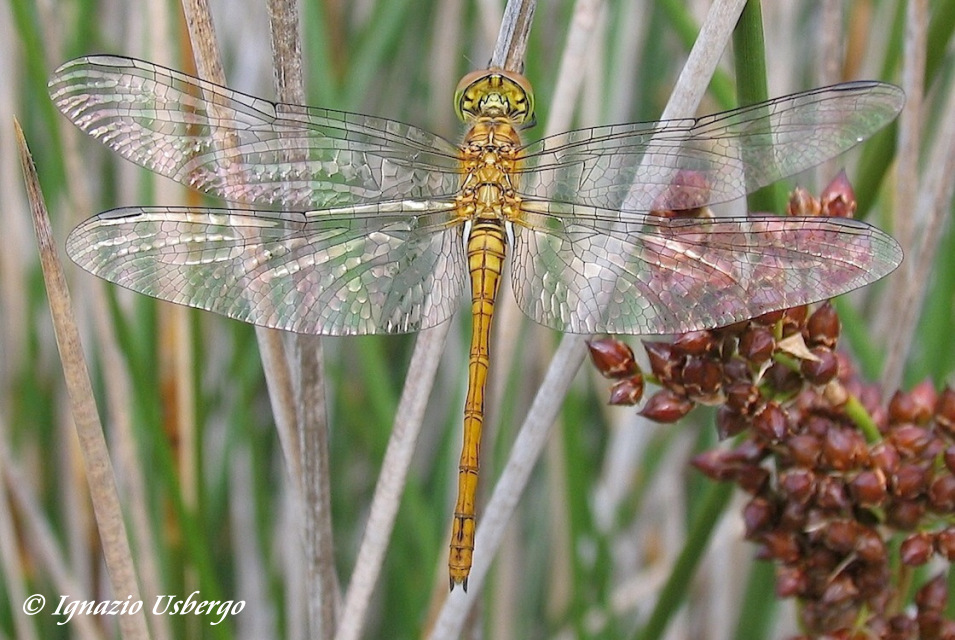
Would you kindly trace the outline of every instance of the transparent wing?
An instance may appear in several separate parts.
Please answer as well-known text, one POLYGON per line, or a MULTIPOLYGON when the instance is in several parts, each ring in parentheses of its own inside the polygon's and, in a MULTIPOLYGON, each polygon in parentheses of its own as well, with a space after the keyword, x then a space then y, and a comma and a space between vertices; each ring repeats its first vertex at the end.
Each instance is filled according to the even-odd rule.
POLYGON ((92 56, 69 61, 54 72, 48 88, 56 106, 82 130, 135 163, 201 191, 244 205, 306 210, 411 198, 428 199, 454 193, 459 187, 457 148, 442 138, 406 124, 363 115, 270 102, 143 61, 113 56, 92 56))
POLYGON ((546 199, 622 212, 645 212, 657 209, 682 209, 688 200, 697 206, 733 200, 763 186, 816 165, 851 148, 895 118, 904 104, 904 93, 896 86, 875 82, 852 82, 800 93, 702 118, 609 126, 576 130, 549 137, 525 147, 528 162, 517 189, 528 199, 546 199))
POLYGON ((512 260, 513 291, 521 308, 532 319, 551 328, 576 333, 668 334, 726 325, 769 312, 829 298, 878 280, 901 264, 902 252, 892 237, 867 224, 850 219, 756 216, 744 218, 670 219, 653 216, 632 216, 626 224, 597 210, 565 205, 548 205, 553 215, 529 211, 513 225, 515 244, 512 260))
POLYGON ((86 220, 68 236, 67 252, 83 269, 112 282, 160 299, 208 310, 250 323, 302 333, 333 335, 412 332, 447 321, 459 303, 468 274, 459 225, 449 226, 453 214, 446 205, 407 202, 390 205, 354 207, 311 213, 280 213, 235 209, 148 207, 116 209, 86 220))

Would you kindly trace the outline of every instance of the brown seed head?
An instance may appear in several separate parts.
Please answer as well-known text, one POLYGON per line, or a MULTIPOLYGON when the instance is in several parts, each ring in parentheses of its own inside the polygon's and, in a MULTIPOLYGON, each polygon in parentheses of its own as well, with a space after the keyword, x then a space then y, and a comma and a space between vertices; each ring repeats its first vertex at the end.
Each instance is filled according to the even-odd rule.
POLYGON ((820 202, 810 194, 809 191, 801 187, 796 187, 791 194, 787 206, 787 215, 803 217, 808 216, 816 216, 820 215, 820 202))
POLYGON ((776 510, 772 503, 760 496, 756 496, 749 501, 743 508, 743 518, 747 539, 754 539, 759 534, 764 532, 775 522, 776 510))
POLYGON ((822 216, 832 217, 849 218, 853 217, 857 206, 855 194, 849 181, 844 171, 840 172, 824 189, 820 196, 820 212, 822 216))
POLYGON ((783 598, 787 598, 800 596, 804 594, 808 587, 808 580, 804 572, 801 568, 792 566, 781 565, 776 567, 775 586, 775 591, 778 597, 783 598))
POLYGON ((723 377, 722 365, 720 361, 711 358, 697 357, 688 357, 682 372, 682 381, 687 395, 695 400, 709 402, 719 399, 723 377))
POLYGON ((860 560, 872 564, 881 564, 885 562, 887 557, 887 551, 882 537, 874 530, 867 527, 859 527, 855 543, 854 549, 860 560))
POLYGON ((910 535, 901 543, 899 551, 901 561, 905 564, 911 566, 919 566, 925 564, 931 557, 934 551, 934 543, 933 538, 930 534, 923 532, 917 532, 910 535))
POLYGON ((777 402, 769 402, 760 410, 758 410, 753 420, 753 427, 756 433, 762 438, 768 442, 777 442, 783 439, 787 434, 789 429, 786 415, 777 402))
POLYGON ((940 514, 950 514, 955 513, 955 476, 948 474, 944 474, 936 477, 931 483, 929 487, 928 494, 929 507, 934 511, 940 514))
POLYGON ((947 583, 944 574, 939 574, 925 583, 917 592, 915 598, 915 603, 920 611, 942 611, 947 606, 948 594, 947 583))
POLYGON ((737 460, 733 459, 731 451, 720 449, 711 449, 696 455, 690 461, 691 465, 708 477, 714 480, 720 481, 733 479, 741 465, 737 460))
POLYGON ((935 543, 936 551, 943 557, 951 563, 955 558, 955 526, 949 526, 938 532, 935 537, 935 543))
POLYGON ((810 351, 816 359, 805 359, 800 362, 800 371, 807 381, 815 385, 824 385, 836 378, 838 371, 838 360, 832 351, 827 347, 813 347, 810 351))
POLYGON ((752 324, 741 335, 739 341, 739 353, 743 358, 752 363, 758 365, 767 361, 772 357, 775 346, 775 339, 772 332, 764 326, 752 324))
POLYGON ((886 523, 900 530, 912 530, 920 524, 921 520, 925 513, 925 507, 922 502, 915 500, 895 500, 888 503, 886 510, 886 523))
POLYGON ((803 553, 797 536, 794 532, 788 531, 777 530, 768 531, 762 535, 760 539, 763 545, 763 549, 767 557, 775 559, 785 564, 792 564, 797 562, 803 553))
POLYGON ((789 501, 804 505, 809 503, 814 496, 816 491, 816 476, 811 470, 801 467, 796 467, 783 472, 779 474, 778 484, 779 490, 783 498, 789 501))
POLYGON ((923 463, 903 462, 890 478, 890 490, 893 495, 905 500, 912 500, 921 496, 927 492, 931 478, 931 469, 923 463))
POLYGON ((936 396, 931 381, 924 381, 907 393, 898 390, 893 396, 889 404, 889 419, 892 424, 906 423, 925 424, 930 420, 935 410, 936 396))
POLYGON ((650 396, 644 406, 637 414, 659 423, 673 423, 685 416, 695 406, 692 401, 667 389, 661 389, 650 396))
POLYGON ((821 475, 817 480, 817 487, 816 504, 819 508, 834 512, 841 512, 850 508, 851 503, 844 479, 838 476, 828 475, 821 475))
POLYGON ((674 379, 674 371, 682 366, 683 363, 682 358, 676 355, 671 344, 665 342, 649 341, 643 341, 644 348, 647 353, 651 369, 653 373, 661 382, 674 379))
POLYGON ((823 459, 828 466, 835 470, 844 471, 856 468, 868 458, 868 449, 864 438, 861 433, 853 429, 833 426, 824 436, 822 453, 823 459))
POLYGON ((935 419, 936 423, 950 438, 955 437, 955 390, 946 386, 938 398, 935 408, 935 419))
POLYGON ((813 468, 817 465, 822 449, 821 439, 813 434, 799 434, 787 439, 785 443, 788 447, 790 456, 794 464, 809 468, 813 468))
POLYGON ((864 506, 880 506, 886 498, 887 494, 887 483, 885 473, 880 469, 876 468, 871 470, 864 470, 860 472, 853 477, 849 484, 850 493, 856 502, 864 506))
POLYGON ((672 345, 674 352, 685 355, 698 356, 711 352, 716 349, 718 343, 711 331, 705 330, 686 332, 679 335, 673 340, 672 345))
POLYGON ((829 301, 824 301, 812 314, 806 322, 806 340, 809 347, 822 346, 834 349, 838 340, 841 327, 838 315, 829 301))
POLYGON ((901 460, 898 452, 892 444, 883 441, 876 444, 871 448, 869 456, 871 464, 876 468, 881 470, 887 477, 891 477, 897 470, 901 460))
POLYGON ((611 388, 609 404, 614 405, 621 405, 632 406, 638 404, 643 397, 644 387, 643 375, 636 375, 617 382, 611 388))
POLYGON ((854 521, 843 519, 834 520, 825 525, 822 530, 823 534, 822 541, 828 548, 837 553, 842 555, 846 555, 850 553, 855 549, 859 526, 854 521))
POLYGON ((587 341, 590 356, 594 365, 603 376, 612 379, 619 379, 629 377, 639 373, 639 367, 631 349, 625 342, 612 338, 604 338, 587 341))
POLYGON ((808 305, 800 305, 800 306, 789 308, 784 311, 782 321, 782 335, 786 337, 802 331, 806 323, 808 315, 808 305))

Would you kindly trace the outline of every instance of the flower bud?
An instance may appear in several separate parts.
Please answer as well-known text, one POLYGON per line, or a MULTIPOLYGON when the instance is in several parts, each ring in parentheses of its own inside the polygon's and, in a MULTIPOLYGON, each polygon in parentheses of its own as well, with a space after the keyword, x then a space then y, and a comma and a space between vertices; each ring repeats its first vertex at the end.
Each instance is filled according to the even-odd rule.
POLYGON ((942 573, 928 581, 916 592, 915 599, 915 603, 920 611, 940 611, 946 608, 948 597, 947 581, 942 573))
POLYGON ((931 471, 925 466, 913 463, 902 463, 891 478, 891 490, 892 494, 904 500, 912 500, 926 493, 931 477, 931 471))
POLYGON ((716 341, 711 331, 705 330, 686 332, 679 335, 672 341, 672 347, 675 353, 693 356, 699 356, 713 350, 716 345, 716 341))
POLYGON ((893 396, 889 404, 889 418, 891 423, 896 424, 908 422, 919 424, 924 424, 928 422, 935 411, 936 395, 931 381, 924 381, 907 393, 898 390, 893 396))
POLYGON ((694 407, 694 403, 686 398, 678 395, 668 389, 662 389, 649 397, 645 405, 637 414, 659 423, 673 423, 685 416, 694 407))
POLYGON ((777 442, 783 439, 786 435, 788 431, 788 421, 785 413, 776 402, 769 402, 762 409, 758 411, 753 420, 753 427, 755 432, 766 441, 771 442, 777 442))
POLYGON ((947 386, 938 397, 935 408, 935 421, 950 438, 955 436, 955 391, 947 386))
POLYGON ((724 404, 717 409, 716 418, 716 427, 718 438, 724 440, 740 433, 746 429, 750 424, 746 417, 733 410, 728 406, 724 404))
POLYGON ((935 537, 935 547, 937 552, 943 557, 951 563, 955 558, 955 526, 950 526, 938 532, 935 537))
POLYGON ((822 447, 820 439, 814 435, 808 434, 800 434, 788 438, 784 444, 788 447, 790 456, 794 464, 809 468, 814 468, 818 462, 822 447))
POLYGON ((919 566, 925 564, 931 557, 934 551, 933 539, 930 534, 923 532, 917 532, 908 536, 901 544, 899 550, 900 558, 903 564, 910 566, 919 566))
POLYGON ((854 550, 859 526, 852 521, 848 520, 833 520, 823 527, 823 543, 830 549, 841 555, 847 555, 854 550))
POLYGON ((814 495, 816 490, 816 476, 812 471, 806 468, 796 467, 780 473, 778 481, 779 491, 786 500, 802 504, 808 504, 814 495))
POLYGON ((887 485, 886 476, 879 468, 871 470, 864 470, 860 472, 850 481, 849 486, 850 493, 856 502, 863 506, 880 506, 886 498, 887 494, 887 485))
POLYGON ((776 511, 774 507, 769 501, 764 498, 758 496, 751 499, 743 508, 743 518, 747 539, 752 539, 772 525, 775 519, 776 511))
POLYGON ((886 522, 893 527, 903 530, 910 530, 918 526, 925 512, 925 507, 921 502, 914 500, 894 500, 887 505, 886 512, 886 522))
POLYGON ((772 357, 775 346, 775 339, 772 332, 763 326, 753 324, 741 334, 738 348, 740 356, 752 363, 758 365, 767 361, 772 357))
POLYGON ((834 470, 845 471, 856 468, 860 463, 866 459, 868 451, 865 441, 861 433, 852 429, 835 427, 828 429, 823 439, 822 457, 825 462, 834 470))
POLYGON ((784 564, 792 564, 798 561, 802 553, 797 535, 793 532, 789 531, 782 531, 777 529, 769 531, 762 535, 760 539, 767 559, 775 559, 784 564))
POLYGON ((800 217, 815 216, 820 216, 820 202, 810 194, 809 191, 801 187, 796 187, 791 194, 787 206, 787 215, 800 217))
POLYGON ((631 348, 625 343, 612 337, 586 341, 590 355, 594 365, 603 376, 612 379, 620 379, 632 376, 640 371, 631 348))
POLYGON ((630 406, 638 404, 642 398, 644 390, 644 383, 643 376, 639 374, 616 382, 611 388, 609 404, 630 406))
POLYGON ((944 474, 935 478, 930 485, 928 492, 929 505, 931 509, 940 514, 950 514, 955 512, 955 476, 944 474))
POLYGON ((801 568, 782 565, 776 567, 775 586, 775 593, 780 598, 787 598, 800 596, 804 594, 808 587, 808 580, 804 572, 801 568))
POLYGON ((850 218, 854 216, 857 204, 854 191, 844 171, 842 171, 824 188, 820 196, 820 215, 828 217, 850 218))
POLYGON ((682 380, 687 394, 692 398, 702 400, 711 400, 718 396, 721 388, 723 376, 721 363, 715 359, 698 357, 689 357, 682 370, 682 380))
POLYGON ((665 342, 643 341, 644 348, 647 353, 651 369, 654 375, 662 382, 674 379, 674 371, 682 365, 682 359, 674 353, 673 346, 665 342))
POLYGON ((810 351, 816 359, 805 359, 800 362, 800 371, 807 381, 814 385, 822 386, 826 384, 835 378, 838 374, 838 360, 831 350, 826 347, 813 347, 810 351))
POLYGON ((874 564, 881 564, 885 562, 887 557, 887 552, 884 541, 880 535, 874 530, 867 527, 859 527, 855 541, 854 550, 860 560, 867 563, 874 564))
POLYGON ((830 302, 826 301, 815 310, 809 318, 806 325, 806 335, 808 346, 823 346, 833 350, 839 337, 841 327, 838 315, 830 302))

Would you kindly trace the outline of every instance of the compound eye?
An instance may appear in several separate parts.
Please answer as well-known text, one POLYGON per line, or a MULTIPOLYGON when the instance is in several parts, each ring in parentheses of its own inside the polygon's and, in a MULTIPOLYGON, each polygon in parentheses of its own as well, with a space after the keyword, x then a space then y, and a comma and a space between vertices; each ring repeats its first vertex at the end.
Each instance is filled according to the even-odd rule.
POLYGON ((455 109, 459 118, 467 123, 482 115, 486 115, 485 109, 507 117, 515 124, 530 124, 534 118, 534 105, 533 92, 529 82, 519 73, 498 69, 474 71, 464 76, 459 83, 455 93, 455 109))

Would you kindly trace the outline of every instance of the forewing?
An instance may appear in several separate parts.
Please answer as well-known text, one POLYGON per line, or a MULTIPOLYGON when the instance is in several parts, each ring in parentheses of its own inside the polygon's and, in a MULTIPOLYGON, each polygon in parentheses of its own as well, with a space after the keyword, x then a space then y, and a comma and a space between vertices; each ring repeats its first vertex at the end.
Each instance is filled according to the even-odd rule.
POLYGON ((723 326, 772 311, 830 298, 878 280, 901 264, 901 249, 890 236, 865 223, 849 219, 758 216, 742 218, 670 219, 653 216, 635 216, 625 224, 596 210, 566 205, 549 205, 558 215, 529 211, 514 226, 515 245, 512 260, 513 291, 521 308, 534 321, 562 331, 577 333, 665 334, 723 326))
POLYGON ((209 194, 243 205, 306 210, 410 198, 429 199, 455 193, 459 183, 456 147, 442 138, 404 123, 363 115, 270 102, 143 61, 116 56, 91 56, 70 61, 56 70, 48 86, 55 105, 81 129, 132 162, 209 194))
POLYGON ((526 147, 527 167, 519 178, 518 191, 528 199, 546 199, 621 212, 623 218, 627 213, 666 209, 684 209, 733 200, 763 186, 816 165, 851 148, 895 118, 904 104, 904 94, 896 86, 875 82, 852 82, 800 93, 702 118, 609 126, 576 130, 549 137, 526 147))
POLYGON ((393 205, 355 207, 311 213, 279 213, 234 209, 143 207, 116 209, 86 220, 71 233, 67 241, 67 254, 85 270, 132 290, 175 303, 205 309, 249 323, 296 332, 331 335, 414 332, 447 321, 459 304, 467 276, 460 226, 450 226, 451 212, 439 203, 397 203, 393 205))

